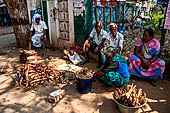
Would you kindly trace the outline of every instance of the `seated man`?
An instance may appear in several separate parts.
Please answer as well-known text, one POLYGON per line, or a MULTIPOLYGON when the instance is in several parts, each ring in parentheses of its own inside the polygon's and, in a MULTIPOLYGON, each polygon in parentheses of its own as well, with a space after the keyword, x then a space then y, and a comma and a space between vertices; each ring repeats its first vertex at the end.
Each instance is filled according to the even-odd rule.
POLYGON ((115 23, 111 23, 109 26, 109 29, 110 31, 107 36, 106 43, 107 46, 118 47, 120 50, 121 52, 123 48, 123 45, 124 37, 121 33, 117 32, 117 25, 115 23))
POLYGON ((108 46, 104 52, 105 55, 107 59, 103 66, 100 69, 100 70, 95 73, 95 77, 99 78, 105 83, 112 86, 120 87, 124 85, 124 84, 128 84, 130 80, 130 76, 129 69, 127 63, 127 62, 124 57, 123 57, 119 54, 119 50, 121 49, 117 48, 116 48, 109 46, 109 48, 108 46))
POLYGON ((30 31, 29 47, 30 51, 31 49, 31 41, 33 45, 33 46, 37 47, 41 47, 42 45, 43 49, 43 52, 45 52, 45 45, 46 31, 47 27, 44 21, 41 21, 41 15, 37 14, 36 13, 33 17, 32 21, 32 25, 30 31), (35 33, 32 37, 32 32, 35 31, 35 33))
POLYGON ((86 58, 85 62, 81 63, 83 64, 87 62, 88 62, 89 58, 88 55, 89 57, 89 51, 90 49, 93 53, 98 55, 99 61, 97 68, 98 66, 99 68, 102 64, 102 59, 101 55, 100 50, 104 43, 106 38, 107 32, 102 29, 102 23, 100 22, 96 22, 95 27, 95 29, 94 27, 88 38, 85 42, 83 46, 83 50, 85 54, 85 60, 86 58))

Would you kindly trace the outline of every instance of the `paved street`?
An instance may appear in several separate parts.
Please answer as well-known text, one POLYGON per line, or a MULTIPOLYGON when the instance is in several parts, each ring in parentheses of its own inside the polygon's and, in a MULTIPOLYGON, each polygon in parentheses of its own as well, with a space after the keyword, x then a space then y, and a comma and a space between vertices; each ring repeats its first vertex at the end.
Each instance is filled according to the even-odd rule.
POLYGON ((15 35, 13 33, 11 34, 1 35, 0 38, 0 49, 3 48, 7 47, 12 44, 16 43, 15 35))
POLYGON ((13 27, 11 26, 9 27, 0 28, 0 49, 3 48, 7 47, 12 44, 16 43, 15 35, 14 35, 13 31, 13 27))

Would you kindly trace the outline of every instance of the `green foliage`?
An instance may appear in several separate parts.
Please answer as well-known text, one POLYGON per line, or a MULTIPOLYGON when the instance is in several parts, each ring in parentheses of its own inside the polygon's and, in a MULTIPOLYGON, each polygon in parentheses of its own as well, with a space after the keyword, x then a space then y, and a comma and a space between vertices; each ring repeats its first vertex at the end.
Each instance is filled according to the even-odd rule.
POLYGON ((151 24, 151 19, 146 19, 145 22, 144 26, 145 25, 146 26, 151 24))
MULTIPOLYGON (((161 30, 159 28, 159 20, 162 18, 164 18, 164 14, 163 14, 160 12, 156 13, 153 13, 152 15, 153 19, 152 20, 152 24, 154 28, 156 34, 157 33, 159 35, 161 35, 161 30)), ((162 20, 160 28, 162 25, 163 27, 163 22, 162 20)))
MULTIPOLYGON (((154 28, 155 33, 159 35, 161 35, 161 31, 159 27, 159 21, 161 18, 164 18, 164 14, 160 13, 162 12, 156 12, 158 13, 153 13, 151 14, 152 18, 152 22, 151 19, 147 19, 145 20, 145 24, 143 25, 148 25, 152 24, 152 25, 154 28)), ((163 25, 164 19, 162 19, 162 21, 160 27, 164 26, 163 25)))

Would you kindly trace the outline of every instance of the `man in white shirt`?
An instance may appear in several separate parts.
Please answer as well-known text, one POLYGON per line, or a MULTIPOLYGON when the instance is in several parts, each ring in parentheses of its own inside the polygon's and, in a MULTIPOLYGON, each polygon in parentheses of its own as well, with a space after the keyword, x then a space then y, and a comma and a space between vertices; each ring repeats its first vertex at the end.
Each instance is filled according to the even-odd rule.
POLYGON ((30 51, 31 49, 31 42, 33 46, 38 47, 43 47, 43 51, 45 52, 45 45, 46 31, 48 29, 44 21, 41 21, 41 15, 37 14, 36 13, 33 17, 32 21, 32 25, 30 30, 30 34, 29 47, 30 51), (35 34, 32 36, 33 31, 35 31, 35 34))
POLYGON ((123 45, 124 37, 121 33, 117 32, 117 25, 115 23, 111 23, 109 26, 109 29, 110 31, 107 36, 106 43, 107 46, 118 47, 119 47, 119 51, 121 51, 123 49, 123 45))
POLYGON ((95 26, 90 34, 88 38, 85 42, 83 46, 83 50, 85 54, 85 58, 86 58, 85 62, 83 62, 83 64, 87 62, 88 62, 89 58, 88 59, 89 54, 89 50, 93 53, 98 55, 99 59, 99 63, 97 67, 100 67, 102 64, 102 59, 100 51, 101 48, 104 44, 107 34, 107 32, 102 29, 102 23, 100 22, 96 22, 95 26))

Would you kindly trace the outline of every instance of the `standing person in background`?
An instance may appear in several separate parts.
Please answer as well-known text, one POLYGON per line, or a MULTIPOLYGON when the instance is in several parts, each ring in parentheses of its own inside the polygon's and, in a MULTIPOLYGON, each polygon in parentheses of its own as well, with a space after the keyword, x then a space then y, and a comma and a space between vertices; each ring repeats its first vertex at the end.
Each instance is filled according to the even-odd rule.
POLYGON ((93 53, 98 55, 99 61, 98 66, 97 64, 98 69, 102 64, 102 60, 101 53, 100 51, 102 47, 104 44, 107 34, 107 32, 106 31, 102 29, 102 23, 100 22, 96 22, 95 26, 90 34, 88 38, 83 45, 83 50, 85 54, 85 59, 87 59, 83 62, 81 63, 84 64, 89 61, 89 50, 93 53))
POLYGON ((29 47, 30 51, 31 49, 31 45, 32 45, 39 48, 39 47, 43 47, 43 55, 45 55, 45 46, 46 34, 46 30, 48 29, 44 21, 41 21, 41 15, 37 14, 34 14, 33 18, 32 19, 32 25, 30 31, 29 47), (33 36, 33 31, 35 31, 35 33, 33 36))

